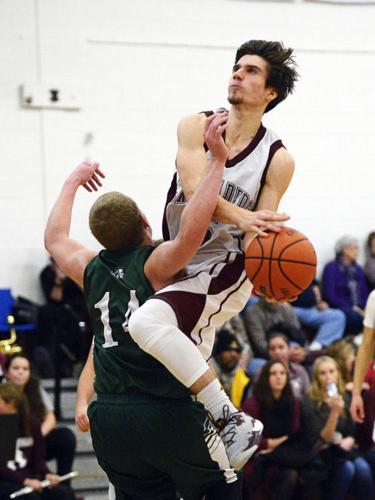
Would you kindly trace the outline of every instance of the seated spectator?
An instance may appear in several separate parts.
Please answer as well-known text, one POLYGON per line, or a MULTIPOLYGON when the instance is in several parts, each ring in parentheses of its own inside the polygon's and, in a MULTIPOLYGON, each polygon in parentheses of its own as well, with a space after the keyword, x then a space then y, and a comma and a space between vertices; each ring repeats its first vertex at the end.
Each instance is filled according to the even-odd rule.
POLYGON ((232 318, 224 323, 221 328, 228 330, 231 334, 235 336, 242 348, 240 361, 239 362, 239 366, 245 369, 248 363, 254 356, 247 334, 244 322, 241 315, 237 315, 232 318))
POLYGON ((31 375, 30 367, 30 363, 27 357, 20 353, 7 358, 5 364, 5 368, 4 373, 7 380, 15 385, 25 396, 30 409, 31 416, 39 421, 40 430, 45 439, 47 460, 56 459, 57 465, 57 474, 64 475, 71 472, 75 453, 76 443, 76 438, 72 431, 66 427, 56 427, 56 419, 53 410, 53 405, 48 395, 41 385, 39 379, 31 375))
POLYGON ((346 324, 346 318, 344 313, 338 309, 331 309, 326 302, 322 300, 318 283, 315 281, 291 304, 294 312, 295 312, 301 325, 316 330, 313 340, 309 347, 310 351, 319 351, 328 346, 333 342, 340 339, 343 336, 346 324))
POLYGON ((30 486, 34 491, 27 496, 30 500, 38 500, 42 499, 51 500, 72 500, 73 496, 72 491, 63 484, 59 484, 60 480, 60 476, 50 472, 45 462, 44 441, 40 431, 39 423, 32 418, 29 413, 26 401, 22 393, 11 383, 0 384, 0 414, 15 413, 19 414, 19 432, 17 442, 16 455, 12 461, 8 461, 5 465, 0 463, 0 498, 9 498, 10 494, 21 489, 26 486, 30 486), (53 487, 42 489, 41 480, 48 479, 53 487))
POLYGON ((322 278, 322 286, 323 296, 331 308, 337 308, 342 310, 346 317, 346 325, 345 334, 357 334, 362 331, 362 325, 364 313, 364 309, 368 295, 368 288, 366 278, 363 270, 356 262, 359 251, 358 240, 349 236, 344 236, 338 240, 335 246, 336 258, 325 266, 322 278))
MULTIPOLYGON (((276 360, 281 361, 288 367, 289 377, 289 381, 293 390, 293 394, 296 399, 301 399, 304 394, 311 388, 310 379, 307 371, 303 366, 290 360, 290 347, 288 338, 283 333, 279 332, 275 328, 269 332, 268 345, 268 352, 270 360, 276 360)), ((254 384, 257 381, 261 372, 262 368, 259 368, 254 377, 254 384)))
POLYGON ((329 495, 329 500, 344 500, 351 488, 356 499, 372 498, 373 492, 373 483, 370 466, 360 453, 356 447, 356 443, 354 426, 348 414, 349 406, 349 398, 345 391, 345 387, 337 363, 332 357, 322 356, 315 361, 313 368, 312 388, 309 395, 304 398, 304 404, 315 420, 313 426, 319 429, 321 439, 325 446, 321 453, 331 471, 328 485, 329 495))
MULTIPOLYGON (((293 498, 297 488, 298 470, 303 463, 308 464, 313 458, 312 444, 309 440, 308 427, 302 418, 300 402, 294 398, 286 366, 281 361, 273 360, 265 364, 254 386, 252 396, 243 403, 242 409, 254 417, 260 419, 264 425, 263 437, 258 450, 256 457, 245 466, 245 499, 256 498, 258 493, 261 499, 266 495, 270 498, 284 500, 293 498), (299 447, 295 447, 298 441, 299 447)), ((303 498, 307 498, 304 494, 303 498)))
POLYGON ((242 348, 235 336, 225 329, 220 329, 217 334, 216 343, 213 352, 213 358, 209 361, 215 370, 220 381, 225 391, 228 395, 235 406, 239 407, 246 396, 250 380, 243 368, 239 366, 242 348))
POLYGON ((40 308, 38 326, 40 345, 34 355, 41 377, 54 377, 54 370, 57 365, 63 376, 72 376, 72 366, 76 363, 83 363, 90 348, 89 319, 82 291, 70 278, 66 277, 51 258, 50 263, 41 271, 40 280, 46 304, 40 308))
POLYGON ((375 290, 375 232, 371 232, 368 236, 367 241, 367 259, 365 263, 364 270, 370 291, 375 290))
POLYGON ((354 368, 356 357, 357 348, 353 341, 353 337, 346 337, 340 341, 334 342, 331 346, 327 348, 325 354, 333 358, 337 362, 339 369, 341 375, 344 382, 346 391, 351 392, 353 387, 353 382, 354 368))
POLYGON ((297 342, 301 347, 300 352, 295 351, 299 361, 307 354, 302 352, 306 341, 306 336, 301 330, 299 321, 290 304, 283 304, 275 302, 267 302, 263 296, 258 302, 251 306, 244 309, 242 313, 248 336, 256 357, 268 359, 267 340, 267 332, 271 327, 282 324, 288 331, 287 335, 290 341, 297 342))

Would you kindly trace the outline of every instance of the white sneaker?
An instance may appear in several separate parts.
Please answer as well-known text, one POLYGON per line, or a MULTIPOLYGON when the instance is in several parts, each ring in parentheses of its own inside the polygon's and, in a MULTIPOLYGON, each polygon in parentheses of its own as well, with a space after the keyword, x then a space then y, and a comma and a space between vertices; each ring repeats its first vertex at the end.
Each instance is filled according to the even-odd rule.
POLYGON ((226 404, 223 408, 223 416, 214 423, 219 430, 219 434, 225 446, 230 465, 237 471, 243 468, 243 467, 255 452, 260 442, 264 424, 241 411, 230 413, 229 408, 226 404))
POLYGON ((321 343, 315 340, 314 339, 308 347, 308 350, 311 352, 319 351, 323 349, 323 347, 321 343))

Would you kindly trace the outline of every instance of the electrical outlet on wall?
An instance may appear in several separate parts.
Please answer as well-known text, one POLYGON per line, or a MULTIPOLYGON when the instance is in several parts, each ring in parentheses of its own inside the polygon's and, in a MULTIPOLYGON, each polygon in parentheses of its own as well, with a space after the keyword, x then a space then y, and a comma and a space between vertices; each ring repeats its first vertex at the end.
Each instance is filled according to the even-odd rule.
POLYGON ((78 93, 74 89, 70 89, 65 86, 42 84, 22 84, 20 87, 20 103, 23 108, 30 109, 57 109, 75 111, 79 110, 81 106, 80 106, 78 93))

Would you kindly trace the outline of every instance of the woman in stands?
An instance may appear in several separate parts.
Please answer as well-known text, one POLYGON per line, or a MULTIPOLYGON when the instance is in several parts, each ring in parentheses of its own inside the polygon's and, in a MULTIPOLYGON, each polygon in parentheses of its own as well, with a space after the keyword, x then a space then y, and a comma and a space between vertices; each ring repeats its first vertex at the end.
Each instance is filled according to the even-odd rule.
POLYGON ((350 401, 349 395, 345 393, 345 387, 336 361, 328 356, 323 356, 316 359, 313 367, 312 386, 309 394, 305 397, 304 401, 315 422, 313 426, 319 428, 321 441, 321 454, 331 472, 327 486, 329 494, 327 498, 331 500, 343 500, 351 488, 355 498, 362 499, 373 498, 373 481, 370 467, 359 451, 356 443, 354 425, 348 413, 350 401))
POLYGON ((56 459, 57 465, 57 472, 60 476, 71 472, 75 454, 76 442, 75 436, 71 430, 65 427, 56 427, 56 420, 51 399, 41 385, 39 379, 31 374, 29 358, 22 354, 16 354, 6 359, 4 370, 6 379, 11 382, 25 394, 29 405, 32 416, 40 421, 40 430, 45 439, 47 454, 47 460, 56 459))
MULTIPOLYGON (((308 463, 313 457, 311 452, 314 440, 308 441, 312 435, 304 431, 306 424, 301 417, 301 408, 300 403, 294 396, 289 380, 288 368, 279 360, 271 360, 263 366, 258 379, 254 385, 252 396, 243 403, 242 409, 264 423, 263 437, 256 457, 245 466, 245 492, 246 498, 258 498, 287 499, 293 498, 296 491, 299 474, 297 468, 304 463, 308 463), (298 450, 296 445, 298 440, 298 450)), ((302 498, 312 498, 312 496, 304 494, 302 498)))
POLYGON ((368 287, 366 278, 362 267, 356 262, 359 254, 359 244, 357 239, 349 236, 344 236, 337 241, 335 247, 336 259, 325 266, 322 278, 322 293, 325 301, 333 308, 337 308, 342 310, 346 317, 346 326, 345 333, 355 335, 362 331, 363 324, 364 309, 368 295, 368 287))
POLYGON ((71 490, 62 484, 59 485, 60 479, 58 475, 50 473, 45 462, 44 441, 40 431, 39 423, 30 414, 25 396, 11 383, 0 384, 0 414, 17 413, 19 417, 19 430, 14 460, 9 461, 5 464, 0 464, 0 499, 9 498, 10 494, 27 486, 31 487, 34 491, 27 496, 31 500, 69 500, 73 499, 71 490), (52 487, 42 489, 41 480, 48 479, 52 487))

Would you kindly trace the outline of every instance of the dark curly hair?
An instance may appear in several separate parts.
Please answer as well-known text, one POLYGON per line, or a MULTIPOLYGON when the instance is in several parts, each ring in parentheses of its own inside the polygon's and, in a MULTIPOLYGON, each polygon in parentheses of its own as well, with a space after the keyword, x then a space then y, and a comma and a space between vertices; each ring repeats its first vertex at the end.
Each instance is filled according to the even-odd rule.
POLYGON ((249 40, 240 46, 237 51, 235 59, 236 64, 239 59, 245 55, 256 55, 264 59, 268 64, 268 74, 266 82, 266 87, 273 87, 277 93, 277 97, 268 104, 265 110, 266 113, 271 110, 286 98, 289 94, 293 92, 295 83, 299 76, 296 69, 296 65, 293 54, 293 49, 289 48, 285 48, 282 42, 259 40, 249 40))

